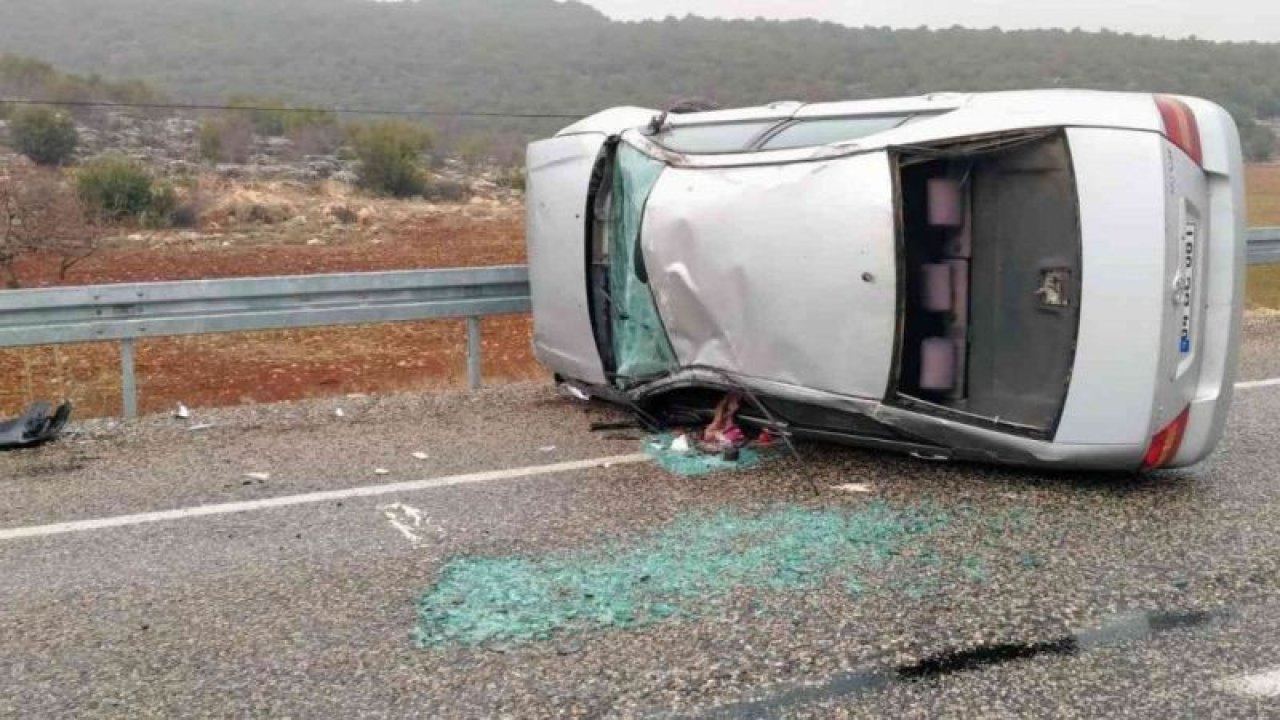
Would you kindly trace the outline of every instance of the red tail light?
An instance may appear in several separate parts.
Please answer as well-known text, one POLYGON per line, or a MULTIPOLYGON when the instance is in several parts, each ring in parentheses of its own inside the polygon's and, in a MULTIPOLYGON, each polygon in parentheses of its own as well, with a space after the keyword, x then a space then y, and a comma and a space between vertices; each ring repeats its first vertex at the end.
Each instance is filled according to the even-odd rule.
POLYGON ((1153 439, 1144 458, 1142 470, 1154 470, 1168 465, 1174 458, 1180 448, 1189 419, 1190 413, 1189 405, 1175 420, 1157 433, 1153 439))
POLYGON ((1198 165, 1203 165, 1203 157, 1200 132, 1195 114, 1188 105, 1174 97, 1166 96, 1156 96, 1155 100, 1162 118, 1165 134, 1171 142, 1180 148, 1198 165))

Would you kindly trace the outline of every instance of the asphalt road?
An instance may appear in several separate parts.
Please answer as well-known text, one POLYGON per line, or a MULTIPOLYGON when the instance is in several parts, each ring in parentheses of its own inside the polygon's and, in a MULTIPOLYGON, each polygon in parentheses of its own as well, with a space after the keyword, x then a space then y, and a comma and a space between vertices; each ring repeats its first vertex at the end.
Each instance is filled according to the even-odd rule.
MULTIPOLYGON (((561 399, 545 387, 508 387, 473 394, 340 399, 202 413, 188 421, 156 416, 130 424, 86 423, 67 441, 35 451, 0 455, 0 717, 1155 717, 1280 717, 1280 596, 1279 386, 1240 392, 1221 451, 1198 468, 1150 477, 1037 473, 940 464, 837 448, 803 446, 800 461, 778 456, 750 471, 684 478, 635 459, 642 442, 631 430, 591 433, 589 423, 617 416, 561 399), (163 519, 146 514, 186 508, 205 514, 163 519), (729 548, 716 556, 683 557, 708 547, 729 548), (866 484, 861 493, 834 489, 848 482, 866 484)), ((1241 380, 1280 378, 1280 317, 1250 319, 1241 380)))

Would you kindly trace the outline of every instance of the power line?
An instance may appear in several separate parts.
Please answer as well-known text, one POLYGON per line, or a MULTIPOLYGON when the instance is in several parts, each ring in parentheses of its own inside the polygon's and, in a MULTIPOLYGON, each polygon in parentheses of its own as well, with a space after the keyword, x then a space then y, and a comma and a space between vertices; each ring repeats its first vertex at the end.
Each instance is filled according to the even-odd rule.
POLYGON ((375 108, 315 108, 293 107, 236 106, 209 104, 139 103, 100 101, 41 100, 13 98, 0 98, 0 105, 44 105, 58 107, 112 108, 131 109, 156 109, 190 111, 233 111, 256 112, 353 114, 359 115, 445 117, 476 118, 577 120, 591 113, 570 114, 566 113, 519 113, 488 111, 454 111, 398 110, 375 108))

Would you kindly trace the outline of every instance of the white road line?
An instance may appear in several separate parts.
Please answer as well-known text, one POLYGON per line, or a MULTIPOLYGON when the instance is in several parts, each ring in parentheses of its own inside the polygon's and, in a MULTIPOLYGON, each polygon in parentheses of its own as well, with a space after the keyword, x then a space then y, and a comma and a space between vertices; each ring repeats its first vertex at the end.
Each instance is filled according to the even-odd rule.
POLYGON ((1238 676, 1222 680, 1214 685, 1221 690, 1244 696, 1256 698, 1280 698, 1280 668, 1270 670, 1256 674, 1238 676))
POLYGON ((450 476, 424 480, 352 488, 241 502, 201 506, 179 509, 39 526, 0 529, 0 541, 40 537, 210 516, 243 513, 261 510, 392 494, 452 486, 518 479, 598 468, 647 462, 652 459, 642 453, 537 466, 450 476))
POLYGON ((1241 382, 1235 385, 1235 389, 1240 390, 1245 390, 1280 386, 1280 378, 1274 378, 1265 380, 1241 382))

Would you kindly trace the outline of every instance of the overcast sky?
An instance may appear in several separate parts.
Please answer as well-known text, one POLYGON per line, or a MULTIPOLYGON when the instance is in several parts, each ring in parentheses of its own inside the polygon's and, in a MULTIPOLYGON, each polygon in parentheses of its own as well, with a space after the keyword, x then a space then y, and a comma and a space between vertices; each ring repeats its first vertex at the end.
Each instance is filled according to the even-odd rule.
POLYGON ((954 26, 1020 28, 1058 27, 1094 30, 1105 27, 1117 31, 1180 37, 1191 35, 1218 40, 1239 40, 1280 41, 1280 0, 582 0, 615 18, 631 20, 693 14, 714 17, 795 19, 818 18, 854 26, 939 27, 954 26))

